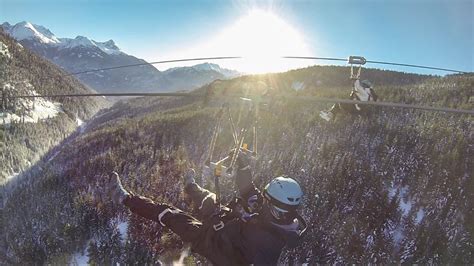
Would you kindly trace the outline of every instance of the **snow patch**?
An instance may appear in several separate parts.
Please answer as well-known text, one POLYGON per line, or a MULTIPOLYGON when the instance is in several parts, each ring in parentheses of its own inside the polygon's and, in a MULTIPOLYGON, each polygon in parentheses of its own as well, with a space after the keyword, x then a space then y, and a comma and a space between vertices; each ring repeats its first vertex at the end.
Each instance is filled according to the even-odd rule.
POLYGON ((0 54, 1 56, 6 58, 9 59, 11 58, 11 55, 8 49, 7 45, 2 42, 0 42, 0 54))
POLYGON ((388 196, 389 200, 392 200, 395 195, 397 191, 398 190, 394 187, 392 186, 388 189, 389 191, 388 196))
POLYGON ((396 195, 398 191, 399 203, 399 207, 402 211, 404 217, 406 217, 409 213, 413 205, 413 203, 411 199, 407 196, 408 192, 408 188, 405 186, 400 188, 392 184, 392 186, 388 188, 388 199, 391 201, 396 195))
POLYGON ((76 120, 76 122, 79 128, 79 131, 81 134, 84 133, 87 127, 87 123, 84 123, 82 119, 81 121, 81 119, 77 117, 76 120))
POLYGON ((415 222, 418 224, 421 224, 419 223, 423 220, 425 213, 423 208, 420 208, 416 214, 415 222))
MULTIPOLYGON (((112 54, 121 54, 122 52, 115 44, 112 40, 110 40, 106 42, 99 42, 95 41, 83 36, 78 36, 74 39, 66 38, 61 38, 60 48, 65 48, 88 47, 95 47, 99 49, 107 54, 111 55, 112 54)), ((79 59, 82 55, 78 55, 79 59)), ((93 58, 96 55, 92 55, 93 58)))
POLYGON ((77 36, 77 37, 73 39, 67 38, 61 38, 61 47, 64 48, 73 48, 82 46, 85 47, 91 47, 96 46, 94 42, 90 39, 86 37, 82 36, 77 36))
POLYGON ((400 201, 399 205, 402 211, 404 216, 407 216, 409 213, 413 205, 413 203, 409 198, 405 199, 404 199, 406 196, 408 191, 408 187, 404 187, 400 189, 400 201))
POLYGON ((392 233, 394 241, 397 246, 401 246, 400 245, 405 236, 404 234, 403 227, 400 225, 398 225, 392 233))
POLYGON ((116 217, 110 220, 111 225, 117 229, 120 236, 121 242, 124 245, 128 238, 128 226, 129 224, 127 220, 122 217, 123 218, 117 217, 116 217))
POLYGON ((86 250, 81 253, 80 252, 73 254, 73 256, 71 260, 70 265, 77 265, 81 266, 84 265, 88 265, 89 258, 89 254, 88 254, 87 250, 86 250))
POLYGON ((112 40, 110 40, 106 42, 95 42, 96 45, 104 52, 108 54, 121 54, 122 52, 115 44, 112 40))
POLYGON ((11 175, 9 176, 7 176, 6 180, 14 179, 16 177, 21 173, 17 172, 19 173, 15 172, 11 175))
POLYGON ((35 39, 42 43, 47 44, 57 44, 61 42, 47 29, 41 26, 31 24, 30 22, 20 22, 8 30, 8 33, 16 39, 16 40, 35 39))
POLYGON ((89 257, 88 248, 90 241, 88 241, 84 249, 80 252, 78 252, 74 253, 69 263, 69 265, 76 265, 80 266, 84 265, 88 265, 89 257))
MULTIPOLYGON (((62 113, 62 108, 60 103, 50 101, 43 98, 25 98, 21 99, 18 99, 16 103, 17 108, 14 113, 7 110, 6 112, 0 112, 0 124, 9 124, 15 121, 18 122, 33 123, 50 118, 57 116, 61 111, 62 113)), ((28 90, 27 95, 39 95, 37 92, 31 89, 33 86, 28 83, 27 86, 28 90)), ((4 87, 6 89, 10 89, 14 87, 10 84, 5 84, 4 87)))
POLYGON ((219 72, 221 71, 221 69, 219 65, 211 63, 201 63, 203 64, 198 64, 193 66, 194 69, 199 70, 208 71, 213 70, 219 72))
POLYGON ((406 201, 402 199, 400 201, 400 208, 401 208, 404 215, 404 216, 408 215, 408 214, 410 211, 412 207, 412 202, 410 200, 406 200, 406 201))
POLYGON ((127 239, 128 221, 120 221, 117 226, 120 234, 120 237, 123 245, 125 243, 127 239))
POLYGON ((70 38, 58 38, 48 29, 40 25, 36 25, 29 22, 24 22, 17 23, 17 24, 13 26, 3 24, 4 29, 8 34, 14 38, 19 41, 27 39, 37 40, 41 43, 64 49, 64 48, 87 47, 95 47, 99 49, 108 54, 121 54, 122 52, 115 44, 112 40, 105 42, 97 42, 86 37, 82 36, 78 36, 74 39, 70 38))

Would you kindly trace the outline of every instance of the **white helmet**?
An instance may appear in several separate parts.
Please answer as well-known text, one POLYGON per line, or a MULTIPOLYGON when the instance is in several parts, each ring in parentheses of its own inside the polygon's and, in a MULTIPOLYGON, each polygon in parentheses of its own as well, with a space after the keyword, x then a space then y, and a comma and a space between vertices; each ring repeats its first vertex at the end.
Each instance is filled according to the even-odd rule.
POLYGON ((264 196, 268 203, 272 215, 276 220, 286 222, 291 222, 294 218, 296 213, 296 209, 299 207, 302 200, 303 192, 300 186, 294 179, 285 177, 276 177, 269 183, 268 183, 264 189, 264 196))

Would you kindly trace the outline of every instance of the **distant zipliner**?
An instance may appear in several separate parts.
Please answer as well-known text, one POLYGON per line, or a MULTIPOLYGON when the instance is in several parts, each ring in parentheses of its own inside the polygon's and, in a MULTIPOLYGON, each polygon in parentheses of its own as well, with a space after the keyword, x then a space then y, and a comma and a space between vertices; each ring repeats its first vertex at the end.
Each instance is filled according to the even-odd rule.
MULTIPOLYGON (((362 67, 366 62, 366 59, 364 57, 356 56, 350 56, 348 62, 351 66, 351 74, 350 79, 354 82, 350 97, 351 100, 356 100, 365 102, 370 101, 377 101, 378 97, 374 90, 371 82, 367 80, 360 80, 360 76, 362 67), (358 68, 355 72, 354 67, 358 68)), ((330 121, 334 119, 340 113, 359 114, 363 111, 363 107, 362 107, 357 104, 346 104, 336 103, 329 109, 325 111, 320 111, 320 117, 326 121, 330 121)))

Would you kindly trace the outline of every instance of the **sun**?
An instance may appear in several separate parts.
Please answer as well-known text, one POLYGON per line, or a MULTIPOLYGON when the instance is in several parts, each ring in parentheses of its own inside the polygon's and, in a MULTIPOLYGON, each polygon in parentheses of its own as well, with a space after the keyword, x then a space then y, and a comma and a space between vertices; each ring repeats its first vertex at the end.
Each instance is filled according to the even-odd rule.
POLYGON ((283 56, 306 56, 311 55, 310 51, 301 33, 274 13, 265 10, 253 9, 232 24, 226 27, 219 33, 214 38, 197 45, 185 53, 188 56, 200 57, 205 56, 242 56, 243 59, 228 61, 219 61, 217 63, 225 67, 232 68, 245 73, 260 73, 284 71, 304 66, 306 62, 286 60, 281 58, 283 56))

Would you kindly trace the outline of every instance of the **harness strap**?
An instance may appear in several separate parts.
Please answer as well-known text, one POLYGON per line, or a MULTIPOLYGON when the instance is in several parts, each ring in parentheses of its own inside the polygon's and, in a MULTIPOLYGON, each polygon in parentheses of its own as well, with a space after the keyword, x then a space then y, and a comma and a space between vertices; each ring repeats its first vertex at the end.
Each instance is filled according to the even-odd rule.
POLYGON ((253 131, 253 147, 252 147, 254 155, 257 155, 257 149, 258 151, 257 144, 258 144, 257 142, 258 124, 259 107, 259 103, 257 101, 255 108, 255 117, 253 131))

